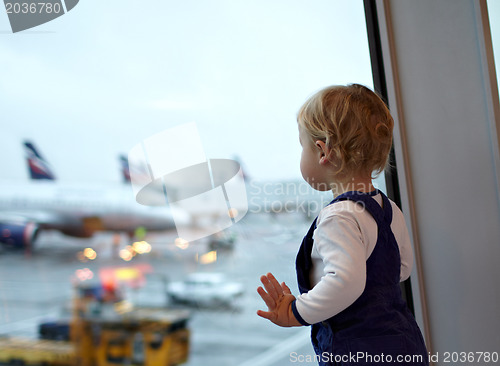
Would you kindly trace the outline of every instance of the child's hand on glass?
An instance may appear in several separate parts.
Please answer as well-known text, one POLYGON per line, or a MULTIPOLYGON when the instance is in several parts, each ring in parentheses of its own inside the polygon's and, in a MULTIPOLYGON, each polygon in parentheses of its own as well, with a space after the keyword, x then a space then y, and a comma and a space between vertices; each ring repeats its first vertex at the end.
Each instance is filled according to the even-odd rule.
POLYGON ((268 307, 268 311, 257 310, 257 315, 269 320, 274 323, 282 327, 301 326, 293 314, 291 304, 295 299, 287 285, 283 281, 280 285, 274 276, 270 272, 260 278, 264 288, 260 286, 258 287, 257 291, 268 307))

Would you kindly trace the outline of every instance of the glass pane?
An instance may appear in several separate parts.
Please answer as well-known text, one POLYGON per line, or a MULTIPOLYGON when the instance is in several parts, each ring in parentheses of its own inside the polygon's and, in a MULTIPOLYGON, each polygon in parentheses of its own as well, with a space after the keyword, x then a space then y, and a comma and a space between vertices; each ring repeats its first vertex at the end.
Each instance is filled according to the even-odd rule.
POLYGON ((497 85, 498 83, 498 75, 500 68, 500 8, 500 4, 498 1, 494 1, 488 0, 487 5, 490 25, 492 40, 493 50, 495 61, 495 65, 497 76, 497 85))
MULTIPOLYGON (((312 353, 307 329, 281 329, 257 317, 255 311, 265 307, 256 291, 260 275, 271 271, 297 294, 293 260, 301 240, 315 215, 332 196, 312 191, 301 179, 299 167, 300 151, 296 119, 297 110, 310 94, 330 84, 359 83, 373 87, 362 1, 194 1, 148 0, 135 2, 86 0, 78 3, 65 14, 45 24, 11 35, 8 17, 1 18, 0 99, 3 121, 0 225, 3 237, 12 236, 0 255, 0 332, 15 337, 38 338, 42 323, 45 337, 68 338, 67 324, 95 343, 104 335, 117 336, 103 323, 123 324, 123 314, 137 314, 140 307, 183 319, 183 310, 189 311, 190 347, 187 365, 289 365, 312 353), (155 164, 138 171, 146 176, 165 162, 180 162, 195 151, 210 159, 238 160, 246 178, 248 215, 220 233, 190 241, 177 236, 168 208, 137 205, 120 156, 151 148, 155 136, 174 127, 194 122, 200 140, 191 133, 180 135, 157 149, 165 154, 146 157, 155 164), (92 331, 75 322, 75 306, 85 307, 77 321, 94 321, 92 331), (56 179, 33 180, 31 174, 49 177, 56 179), (198 272, 212 275, 194 276, 198 272)), ((155 343, 160 350, 165 333, 143 333, 140 327, 103 348, 114 357, 141 364, 155 343)), ((196 213, 188 217, 189 229, 197 233, 200 227, 212 227, 220 217, 200 197, 196 213)), ((171 186, 160 184, 157 188, 175 196, 171 186)), ((207 176, 208 182, 217 180, 214 168, 207 176)))

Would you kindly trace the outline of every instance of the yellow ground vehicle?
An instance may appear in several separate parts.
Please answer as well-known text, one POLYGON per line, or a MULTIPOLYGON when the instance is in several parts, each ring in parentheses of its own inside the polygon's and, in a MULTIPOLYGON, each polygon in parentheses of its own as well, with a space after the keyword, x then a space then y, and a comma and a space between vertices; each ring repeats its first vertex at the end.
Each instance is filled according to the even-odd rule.
POLYGON ((187 318, 185 311, 145 308, 139 308, 126 313, 114 319, 104 317, 78 318, 71 326, 71 337, 74 344, 79 366, 88 366, 137 365, 151 366, 156 365, 163 365, 168 366, 181 364, 187 361, 189 350, 189 331, 186 327, 187 318))
POLYGON ((61 341, 37 340, 2 337, 0 340, 0 365, 44 365, 63 366, 76 364, 76 356, 74 347, 72 343, 61 341))
POLYGON ((70 327, 70 342, 65 341, 18 339, 6 337, 0 339, 0 365, 65 366, 105 366, 122 365, 145 366, 173 366, 186 362, 189 354, 189 331, 186 326, 190 313, 181 309, 151 308, 133 308, 125 302, 97 299, 84 291, 78 291, 73 303, 73 315, 70 327))

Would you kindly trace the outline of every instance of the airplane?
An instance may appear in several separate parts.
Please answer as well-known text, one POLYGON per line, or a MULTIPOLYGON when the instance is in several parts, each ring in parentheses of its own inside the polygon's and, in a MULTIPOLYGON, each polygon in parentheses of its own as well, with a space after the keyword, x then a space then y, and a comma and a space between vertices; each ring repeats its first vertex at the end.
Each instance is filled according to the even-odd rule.
POLYGON ((41 230, 56 230, 68 236, 87 238, 99 231, 127 232, 131 237, 136 229, 141 227, 148 231, 162 231, 175 228, 173 216, 175 210, 176 217, 184 218, 186 225, 190 220, 189 216, 174 207, 148 207, 140 205, 135 202, 130 185, 89 185, 61 183, 57 181, 48 163, 31 142, 26 141, 24 144, 31 180, 27 182, 0 182, 0 243, 14 248, 31 248, 41 230))

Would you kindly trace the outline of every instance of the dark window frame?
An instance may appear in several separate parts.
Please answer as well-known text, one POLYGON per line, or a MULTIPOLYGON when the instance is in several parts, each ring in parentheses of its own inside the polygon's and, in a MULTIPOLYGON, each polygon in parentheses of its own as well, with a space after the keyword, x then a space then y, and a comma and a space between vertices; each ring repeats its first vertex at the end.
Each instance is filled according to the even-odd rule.
MULTIPOLYGON (((373 83, 375 91, 379 94, 389 107, 387 87, 383 58, 379 24, 376 4, 376 0, 364 0, 364 7, 371 65, 373 78, 373 83)), ((387 193, 388 197, 392 199, 401 208, 401 195, 399 185, 396 157, 395 156, 394 147, 392 147, 390 153, 390 166, 385 172, 385 177, 387 193)), ((403 295, 411 312, 414 314, 414 305, 411 282, 411 278, 409 278, 401 284, 403 295)))

